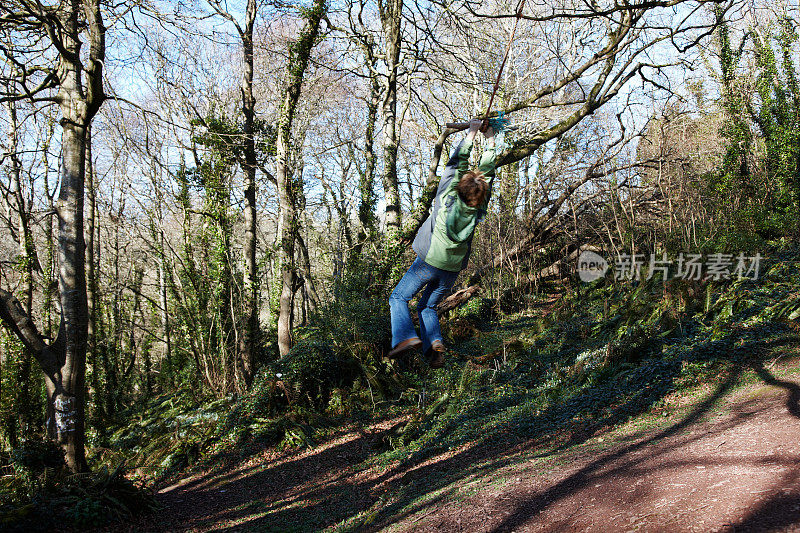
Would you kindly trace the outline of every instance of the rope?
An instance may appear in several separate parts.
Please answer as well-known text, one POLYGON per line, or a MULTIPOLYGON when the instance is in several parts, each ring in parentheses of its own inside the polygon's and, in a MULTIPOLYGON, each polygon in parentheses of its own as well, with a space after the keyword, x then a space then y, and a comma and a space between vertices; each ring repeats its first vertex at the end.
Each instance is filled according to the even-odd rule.
POLYGON ((501 62, 496 80, 493 89, 488 106, 484 115, 481 130, 486 130, 489 124, 488 120, 496 93, 499 87, 500 81, 514 38, 519 20, 522 16, 523 10, 525 6, 526 0, 522 0, 517 11, 515 21, 512 30, 511 36, 507 44, 503 58, 501 62))

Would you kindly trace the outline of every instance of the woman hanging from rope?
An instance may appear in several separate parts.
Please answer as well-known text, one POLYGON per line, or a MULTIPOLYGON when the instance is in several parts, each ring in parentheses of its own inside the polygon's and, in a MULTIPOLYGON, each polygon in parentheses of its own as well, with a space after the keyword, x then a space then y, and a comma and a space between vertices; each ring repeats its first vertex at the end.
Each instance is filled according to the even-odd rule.
POLYGON ((436 306, 451 289, 460 271, 467 266, 474 229, 486 213, 495 174, 495 154, 494 129, 484 119, 472 119, 466 136, 454 150, 439 183, 431 214, 418 231, 412 245, 417 257, 392 293, 390 301, 393 348, 388 357, 397 358, 409 351, 421 348, 431 368, 441 368, 444 364, 445 347, 442 339, 436 306), (474 139, 483 125, 486 145, 477 170, 467 170, 474 139), (408 303, 421 290, 423 291, 417 307, 420 331, 418 337, 409 314, 408 303))

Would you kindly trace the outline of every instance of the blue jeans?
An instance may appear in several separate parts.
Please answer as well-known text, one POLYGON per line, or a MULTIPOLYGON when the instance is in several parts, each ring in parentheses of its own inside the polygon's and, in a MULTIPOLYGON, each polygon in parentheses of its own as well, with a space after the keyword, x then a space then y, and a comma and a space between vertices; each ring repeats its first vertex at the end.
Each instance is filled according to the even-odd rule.
POLYGON ((417 307, 419 319, 423 353, 427 351, 433 341, 442 339, 436 306, 452 287, 459 273, 447 271, 429 265, 417 257, 409 269, 395 288, 389 300, 391 313, 392 337, 392 348, 396 347, 402 341, 417 337, 409 312, 408 303, 414 295, 424 288, 417 307))

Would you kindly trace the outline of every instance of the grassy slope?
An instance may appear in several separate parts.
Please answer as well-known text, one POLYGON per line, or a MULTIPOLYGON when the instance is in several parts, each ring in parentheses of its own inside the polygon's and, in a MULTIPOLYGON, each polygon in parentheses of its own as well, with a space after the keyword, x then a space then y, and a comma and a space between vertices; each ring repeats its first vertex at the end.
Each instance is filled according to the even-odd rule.
POLYGON ((569 298, 547 317, 519 315, 502 320, 489 330, 455 347, 467 356, 498 354, 492 364, 482 368, 456 360, 428 383, 429 395, 448 394, 447 405, 434 417, 424 417, 405 446, 374 457, 376 464, 400 464, 394 468, 412 469, 433 457, 447 457, 448 469, 436 469, 437 476, 417 476, 368 510, 338 525, 345 530, 369 523, 387 524, 454 493, 464 496, 461 485, 520 461, 541 460, 543 472, 569 460, 570 455, 604 448, 644 429, 662 429, 682 416, 682 427, 695 422, 735 389, 754 382, 773 382, 775 377, 768 368, 773 360, 796 352, 798 337, 790 320, 798 306, 796 289, 800 284, 791 253, 768 265, 760 280, 670 287, 665 293, 662 283, 597 287, 569 298))
MULTIPOLYGON (((786 253, 763 265, 761 280, 663 286, 660 282, 586 286, 547 309, 487 320, 475 329, 475 309, 465 311, 459 320, 450 320, 449 331, 458 341, 445 369, 432 373, 402 372, 410 385, 397 402, 370 415, 375 418, 403 415, 403 422, 385 433, 376 450, 364 461, 346 468, 352 476, 370 471, 401 474, 366 506, 343 498, 326 507, 309 502, 254 504, 243 513, 265 530, 285 528, 289 522, 300 530, 326 528, 345 530, 384 526, 440 502, 466 497, 477 479, 491 477, 495 483, 504 483, 503 471, 511 477, 518 462, 538 462, 542 473, 568 461, 576 454, 596 451, 649 430, 669 428, 678 432, 712 411, 719 400, 747 383, 775 381, 773 362, 795 352, 797 341, 793 320, 800 311, 800 279, 793 263, 798 254, 786 253)), ((317 430, 316 443, 325 442, 326 432, 317 430)), ((286 433, 292 444, 305 441, 301 438, 286 433)))

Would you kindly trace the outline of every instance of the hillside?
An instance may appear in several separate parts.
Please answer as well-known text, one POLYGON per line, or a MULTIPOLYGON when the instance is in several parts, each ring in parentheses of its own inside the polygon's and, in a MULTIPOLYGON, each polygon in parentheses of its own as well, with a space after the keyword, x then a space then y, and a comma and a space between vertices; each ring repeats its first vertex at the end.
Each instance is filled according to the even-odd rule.
POLYGON ((327 416, 296 418, 286 428, 279 446, 251 444, 208 455, 187 475, 174 474, 161 487, 158 498, 168 511, 145 526, 178 531, 252 530, 264 531, 361 530, 365 529, 466 531, 557 530, 658 530, 668 522, 675 530, 774 527, 788 527, 798 519, 797 462, 800 431, 796 364, 798 341, 794 320, 800 302, 791 287, 797 282, 791 254, 767 264, 763 279, 714 284, 682 282, 665 288, 659 281, 626 286, 600 282, 583 292, 548 299, 524 312, 503 318, 475 305, 449 320, 449 334, 458 340, 443 372, 424 372, 415 360, 400 375, 419 382, 372 412, 359 411, 337 425, 327 416))

